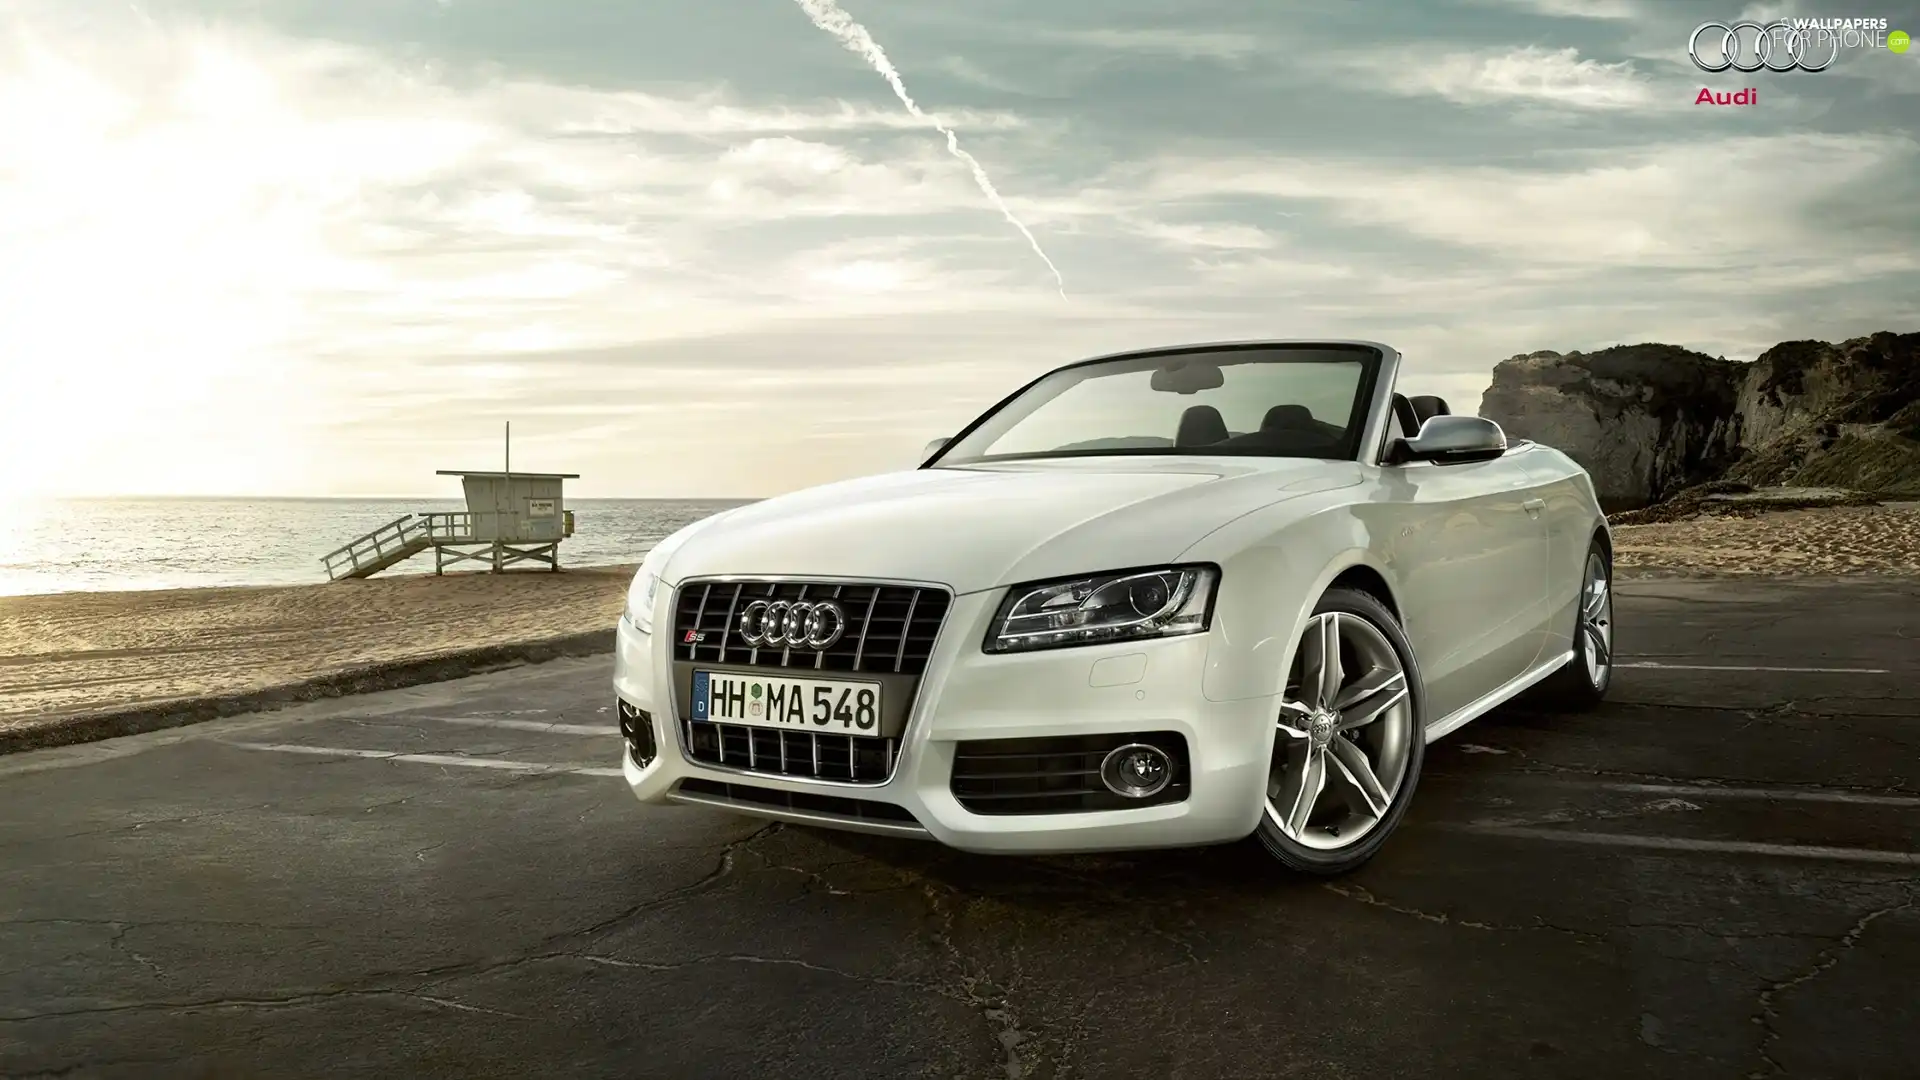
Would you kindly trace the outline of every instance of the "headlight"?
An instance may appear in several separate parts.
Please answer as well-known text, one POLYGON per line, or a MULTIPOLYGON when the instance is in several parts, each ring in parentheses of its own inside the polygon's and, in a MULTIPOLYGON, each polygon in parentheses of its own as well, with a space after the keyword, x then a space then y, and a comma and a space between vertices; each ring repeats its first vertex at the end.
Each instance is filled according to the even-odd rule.
POLYGON ((629 587, 624 617, 629 624, 642 633, 651 633, 653 625, 653 607, 659 580, 658 573, 644 564, 629 587))
POLYGON ((1219 571, 1210 565, 1127 571, 1014 587, 998 612, 983 647, 990 654, 1200 633, 1208 628, 1219 571))

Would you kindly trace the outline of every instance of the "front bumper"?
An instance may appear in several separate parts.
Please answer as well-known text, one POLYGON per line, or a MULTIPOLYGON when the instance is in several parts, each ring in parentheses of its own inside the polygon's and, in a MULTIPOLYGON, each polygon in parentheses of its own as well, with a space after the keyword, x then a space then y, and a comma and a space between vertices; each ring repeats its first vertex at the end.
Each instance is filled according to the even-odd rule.
MULTIPOLYGON (((659 753, 643 767, 623 752, 624 777, 642 803, 700 803, 778 819, 885 834, 924 836, 968 852, 1041 854, 1190 846, 1237 840, 1252 832, 1260 820, 1270 768, 1276 700, 1268 696, 1228 702, 1209 701, 1202 691, 1210 635, 1001 655, 985 654, 979 646, 998 599, 994 592, 956 596, 912 706, 893 775, 884 783, 859 785, 725 769, 688 760, 682 734, 683 704, 673 700, 670 651, 659 636, 641 633, 622 618, 617 631, 615 690, 621 700, 652 715, 659 753), (960 741, 1121 733, 1177 731, 1187 744, 1190 791, 1182 801, 1126 809, 1027 814, 980 814, 963 807, 950 789, 956 749, 960 741), (905 810, 912 820, 847 814, 843 799, 885 803, 905 810), (721 784, 774 795, 745 802, 726 795, 721 784)), ((664 588, 655 626, 672 626, 664 588)))

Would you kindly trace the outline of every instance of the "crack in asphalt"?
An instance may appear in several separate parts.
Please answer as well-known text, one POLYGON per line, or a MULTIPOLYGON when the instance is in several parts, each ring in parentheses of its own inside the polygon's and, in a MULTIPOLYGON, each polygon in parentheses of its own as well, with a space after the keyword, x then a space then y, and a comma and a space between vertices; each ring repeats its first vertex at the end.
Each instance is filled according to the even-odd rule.
POLYGON ((152 973, 155 978, 163 982, 167 980, 167 974, 155 961, 127 946, 124 941, 127 934, 134 928, 130 925, 125 925, 118 928, 113 934, 108 943, 109 949, 122 952, 152 973))
POLYGON ((1379 897, 1364 887, 1340 882, 1323 882, 1321 887, 1325 890, 1359 903, 1438 925, 1453 926, 1487 932, 1520 933, 1546 931, 1570 937, 1584 944, 1607 944, 1607 936, 1551 924, 1537 918, 1533 925, 1513 925, 1463 918, 1444 912, 1436 912, 1400 905, 1379 897))
POLYGON ((363 808, 363 812, 370 813, 376 810, 405 804, 410 802, 417 796, 410 794, 402 797, 370 804, 363 808))
MULTIPOLYGON (((1717 777, 1678 775, 1631 770, 1611 769, 1588 765, 1572 765, 1548 761, 1511 744, 1495 743, 1490 748, 1518 758, 1520 764, 1502 767, 1503 772, 1516 774, 1557 775, 1576 775, 1596 778, 1659 782, 1668 784, 1742 788, 1763 787, 1804 791, 1920 797, 1920 789, 1881 785, 1849 785, 1773 779, 1764 777, 1717 777)), ((1448 771, 1444 770, 1423 770, 1423 779, 1475 779, 1488 775, 1478 770, 1448 771)))
POLYGON ((922 893, 930 912, 939 922, 932 936, 947 954, 949 972, 959 986, 964 1001, 982 1016, 1000 1053, 1002 1071, 1007 1080, 1024 1080, 1040 1062, 1029 1060, 1022 1047, 1033 1038, 1033 1033, 1022 1029, 1019 1015, 1011 1004, 1011 998, 1022 982, 1018 946, 1009 946, 1009 955, 1015 959, 1016 971, 1003 986, 997 985, 988 971, 968 958, 955 937, 960 912, 952 901, 959 896, 958 891, 931 881, 924 881, 922 893))
POLYGON ((1521 750, 1512 751, 1529 762, 1514 771, 1520 773, 1569 774, 1602 778, 1660 782, 1669 784, 1732 787, 1767 787, 1805 791, 1920 797, 1920 789, 1879 785, 1839 785, 1804 782, 1771 780, 1763 777, 1703 777, 1558 764, 1526 756, 1521 750))
POLYGON ((1124 980, 1116 980, 1093 990, 1084 997, 1061 1024, 1058 1037, 1059 1049, 1055 1058, 1052 1080, 1072 1080, 1082 1074, 1077 1061, 1077 1054, 1087 1035, 1088 1018, 1098 1015, 1104 1001, 1118 991, 1144 981, 1154 980, 1173 972, 1193 966, 1194 961, 1181 960, 1152 968, 1124 980))
POLYGON ((785 828, 784 822, 771 822, 723 846, 713 870, 691 884, 673 889, 635 904, 615 915, 579 930, 562 932, 543 940, 542 945, 574 937, 588 937, 629 921, 649 911, 702 892, 729 876, 734 869, 738 853, 752 844, 785 828))
POLYGON ((1472 819, 1471 825, 1490 827, 1522 827, 1552 824, 1566 824, 1587 821, 1625 820, 1653 814, 1698 812, 1703 809, 1699 805, 1680 798, 1664 798, 1646 801, 1627 808, 1559 808, 1528 816, 1486 817, 1472 819))
MULTIPOLYGON (((1841 694, 1809 696, 1766 705, 1738 706, 1719 704, 1637 701, 1625 699, 1608 699, 1608 710, 1624 713, 1635 712, 1703 712, 1745 716, 1751 719, 1778 719, 1788 717, 1825 720, 1906 719, 1912 717, 1901 713, 1881 714, 1861 713, 1845 706, 1865 702, 1920 702, 1910 695, 1897 693, 1881 694, 1848 693, 1841 694), (1833 710, 1809 710, 1800 706, 1814 703, 1840 703, 1833 710)), ((1516 711, 1516 715, 1537 716, 1552 715, 1516 711)))
MULTIPOLYGON (((795 961, 733 955, 722 958, 741 962, 789 963, 855 979, 930 992, 968 1007, 984 1019, 1006 1080, 1025 1080, 1040 1074, 1049 1063, 1041 1036, 1045 1029, 1026 1026, 1012 1001, 1024 982, 1024 951, 1012 943, 1003 953, 1013 968, 1004 981, 997 981, 990 970, 969 956, 959 943, 957 934, 962 906, 994 905, 992 897, 968 896, 957 889, 901 866, 883 866, 895 884, 869 889, 851 889, 835 883, 826 874, 837 866, 861 863, 857 858, 815 869, 792 865, 755 851, 767 869, 800 875, 811 893, 837 897, 862 896, 904 891, 917 892, 936 925, 929 936, 943 955, 951 987, 928 983, 898 982, 795 961)), ((1057 1059, 1051 1062, 1057 1075, 1065 1062, 1057 1059)))
POLYGON ((791 967, 872 985, 914 990, 957 1001, 965 1001, 962 997, 937 985, 860 973, 794 958, 769 957, 739 953, 713 954, 672 962, 636 961, 602 954, 561 952, 547 955, 539 959, 571 959, 610 967, 658 972, 675 972, 714 963, 733 963, 791 967))
POLYGON ((176 1064, 181 1060, 176 1057, 133 1057, 98 1060, 85 1060, 55 1069, 39 1070, 28 1073, 12 1074, 9 1080, 63 1080, 81 1074, 84 1069, 89 1071, 122 1066, 138 1066, 148 1068, 176 1064))
MULTIPOLYGON (((226 997, 177 1001, 136 1002, 14 1015, 0 1014, 0 1025, 28 1023, 43 1020, 144 1011, 179 1011, 216 1008, 274 1008, 344 998, 378 996, 414 997, 446 1008, 460 1008, 462 1003, 422 996, 421 991, 457 978, 471 977, 563 955, 551 947, 556 943, 596 935, 647 912, 700 893, 731 874, 738 850, 784 827, 776 821, 723 846, 714 869, 693 883, 663 892, 583 928, 561 931, 538 940, 529 951, 511 957, 464 961, 409 971, 372 973, 341 987, 261 997, 226 997), (382 985, 404 980, 425 980, 406 987, 382 985)), ((468 1005, 473 1011, 491 1011, 468 1005)), ((103 921, 100 925, 120 925, 103 921)))
POLYGON ((1885 916, 1912 909, 1920 899, 1914 892, 1915 878, 1901 882, 1905 887, 1905 896, 1900 902, 1873 909, 1858 918, 1847 931, 1816 955, 1811 965, 1798 974, 1764 987, 1758 994, 1758 1011, 1752 1017, 1753 1022, 1761 1027, 1762 1035, 1757 1053, 1770 1071, 1749 1073, 1749 1080, 1759 1080, 1770 1075, 1786 1075, 1787 1069, 1772 1055, 1772 1047, 1781 1037, 1777 1026, 1778 1014, 1774 1004, 1782 993, 1812 981, 1831 970, 1850 954, 1866 931, 1874 922, 1885 916))
MULTIPOLYGON (((1066 1080, 1079 1074, 1075 1057, 1085 1037, 1088 1018, 1096 1015, 1098 1002, 1121 988, 1174 971, 1205 963, 1194 944, 1160 922, 1163 905, 1147 902, 1136 892, 1106 876, 1084 873, 1054 860, 1044 860, 1033 863, 1032 872, 1062 882, 1083 894, 1102 898, 1113 909, 1138 919, 1137 931, 1168 943, 1181 952, 1183 958, 1095 990, 1054 1022, 1040 1022, 1025 1016, 989 1015, 989 1020, 1012 1025, 1008 1030, 996 1032, 1003 1045, 1017 1034, 1020 1042, 1003 1067, 1009 1078, 1050 1076, 1055 1080, 1066 1080)), ((1020 986, 1025 954, 1016 947, 1008 951, 1016 971, 1002 990, 1009 995, 1020 986)), ((975 905, 996 903, 991 897, 980 897, 973 900, 975 905)))
POLYGON ((242 807, 207 811, 177 816, 148 818, 64 834, 32 838, 33 843, 54 843, 88 837, 135 831, 153 826, 185 824, 272 809, 273 803, 264 803, 242 807))
POLYGON ((1775 939, 1794 940, 1828 940, 1831 935, 1808 931, 1738 931, 1695 923, 1631 919, 1620 925, 1622 929, 1630 931, 1643 930, 1666 930, 1697 933, 1706 937, 1729 942, 1775 939))
POLYGON ((0 1016, 0 1023, 20 1023, 38 1020, 155 1011, 173 1012, 224 1009, 263 1009, 286 1008, 338 1000, 391 997, 422 1001, 442 1008, 526 1020, 530 1017, 468 1004, 421 993, 413 989, 390 987, 349 987, 281 995, 212 998, 178 1002, 139 1002, 11 1017, 0 1016))
MULTIPOLYGON (((842 889, 831 882, 822 871, 788 865, 774 861, 763 853, 756 852, 770 869, 788 872, 801 876, 811 886, 818 886, 819 890, 830 896, 844 896, 857 895, 855 890, 842 889)), ((813 889, 809 887, 808 892, 813 893, 813 889)))
POLYGON ((61 917, 35 917, 29 918, 0 920, 0 926, 29 925, 70 925, 97 926, 115 929, 187 926, 284 930, 325 930, 329 928, 315 924, 298 924, 276 923, 242 920, 177 919, 104 919, 61 917))

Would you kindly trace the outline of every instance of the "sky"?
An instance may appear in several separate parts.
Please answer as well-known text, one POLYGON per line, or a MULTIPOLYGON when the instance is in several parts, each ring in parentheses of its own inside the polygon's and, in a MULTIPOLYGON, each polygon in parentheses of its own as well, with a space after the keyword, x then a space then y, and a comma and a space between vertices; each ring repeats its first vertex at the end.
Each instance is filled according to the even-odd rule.
POLYGON ((843 0, 884 52, 922 113, 790 0, 0 0, 0 494, 455 495, 436 469, 497 467, 510 420, 515 469, 579 472, 573 496, 754 497, 915 464, 917 452, 1045 369, 1098 353, 1188 341, 1307 336, 1384 340, 1407 355, 1401 387, 1473 411, 1495 363, 1512 354, 1658 340, 1744 361, 1776 341, 1920 329, 1920 51, 1851 50, 1823 74, 1705 75, 1685 55, 1694 25, 1741 16, 1878 16, 1920 34, 1914 0, 1835 9, 1725 0, 843 0), (1697 92, 1752 86, 1755 106, 1695 105, 1697 92), (949 128, 1003 201, 1003 213, 933 123, 949 128))

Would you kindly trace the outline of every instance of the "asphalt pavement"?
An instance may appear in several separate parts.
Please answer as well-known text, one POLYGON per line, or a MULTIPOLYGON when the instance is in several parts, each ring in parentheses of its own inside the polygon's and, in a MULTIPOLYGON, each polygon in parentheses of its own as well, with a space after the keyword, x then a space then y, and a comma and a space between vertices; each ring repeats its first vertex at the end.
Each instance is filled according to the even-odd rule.
POLYGON ((934 844, 773 825, 699 808, 638 806, 619 777, 607 658, 564 661, 118 740, 0 758, 0 1075, 82 1077, 549 1077, 881 1078, 1798 1077, 1913 1077, 1920 1057, 1920 585, 1646 580, 1619 584, 1620 669, 1610 704, 1578 717, 1509 706, 1433 746, 1408 821, 1378 859, 1352 877, 1328 883, 1289 877, 1252 847, 1031 860, 963 855, 934 844))

